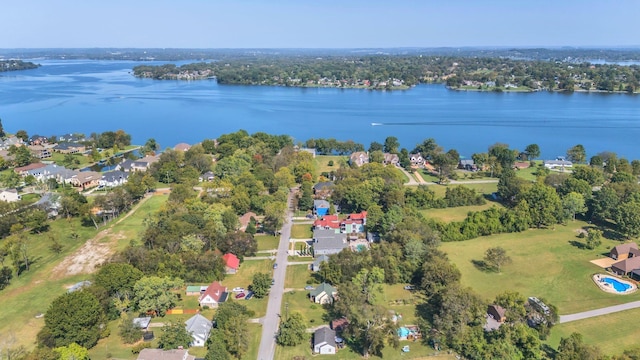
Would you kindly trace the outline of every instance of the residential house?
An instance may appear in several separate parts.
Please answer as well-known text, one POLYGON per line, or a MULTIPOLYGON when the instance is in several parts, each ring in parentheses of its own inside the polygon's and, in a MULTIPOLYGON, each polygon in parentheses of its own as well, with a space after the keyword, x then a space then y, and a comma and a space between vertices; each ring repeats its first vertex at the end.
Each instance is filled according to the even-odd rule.
POLYGON ((634 256, 635 257, 628 258, 617 262, 611 265, 611 271, 616 274, 622 276, 629 275, 635 270, 640 270, 640 257, 634 256))
POLYGON ((137 317, 132 319, 133 324, 135 325, 142 330, 145 331, 148 329, 151 319, 151 317, 137 317))
POLYGON ((152 155, 148 155, 143 158, 136 160, 125 160, 116 166, 116 170, 128 172, 133 171, 145 171, 149 169, 151 165, 159 160, 160 155, 150 156, 152 155))
POLYGON ((193 339, 191 346, 198 347, 204 347, 206 342, 209 337, 212 327, 212 321, 203 316, 199 314, 196 314, 185 322, 187 332, 190 333, 193 339))
POLYGON ((45 182, 50 179, 54 179, 60 183, 70 183, 72 177, 79 173, 78 171, 67 169, 63 166, 53 164, 49 164, 41 167, 39 166, 29 170, 21 171, 22 176, 26 176, 30 175, 35 177, 38 181, 45 182))
POLYGON ((332 193, 334 183, 332 182, 319 182, 313 186, 313 191, 315 198, 320 199, 326 199, 330 197, 332 193))
POLYGON ((216 308, 219 303, 226 301, 228 295, 227 292, 227 288, 220 283, 215 281, 209 285, 199 298, 199 303, 201 307, 207 306, 210 308, 216 308))
POLYGON ((563 157, 559 157, 554 160, 544 160, 543 163, 545 168, 552 169, 559 169, 563 170, 566 168, 571 168, 573 164, 571 161, 566 161, 563 157))
POLYGON ((334 230, 318 229, 313 231, 313 256, 316 257, 320 255, 327 255, 336 254, 340 252, 348 246, 345 235, 340 233, 336 233, 334 230))
POLYGON ((314 159, 316 156, 316 149, 314 148, 300 148, 299 151, 307 152, 311 154, 314 159))
POLYGON ((42 145, 28 145, 28 147, 34 157, 41 159, 49 158, 52 156, 50 151, 49 148, 42 145))
POLYGON ((313 205, 313 213, 319 216, 323 216, 327 214, 329 210, 330 206, 329 202, 325 200, 314 200, 313 205))
POLYGON ((326 230, 334 230, 335 233, 340 233, 341 224, 341 220, 339 219, 338 215, 325 215, 319 219, 315 220, 313 224, 313 230, 319 230, 323 229, 326 230))
POLYGON ((101 173, 97 172, 89 171, 84 172, 79 172, 72 177, 69 182, 76 187, 81 187, 83 190, 94 187, 99 185, 99 182, 102 177, 101 173))
POLYGON ((175 144, 174 149, 175 151, 184 152, 188 151, 191 147, 192 146, 186 143, 180 143, 176 145, 175 144))
POLYGON ((354 165, 354 164, 359 167, 367 163, 369 163, 369 157, 368 153, 364 152, 355 152, 350 155, 350 164, 354 165))
POLYGON ((315 259, 311 266, 311 270, 314 272, 316 272, 320 270, 321 265, 323 262, 327 262, 329 261, 329 257, 328 256, 323 254, 315 258, 315 259))
POLYGON ((126 159, 116 165, 115 170, 119 171, 128 172, 132 171, 131 168, 134 162, 134 160, 126 159))
POLYGON ((28 140, 29 144, 32 145, 40 145, 47 144, 48 142, 48 138, 44 136, 38 135, 32 135, 28 140))
POLYGON ((513 168, 517 170, 520 170, 529 168, 531 164, 529 161, 520 161, 514 163, 513 168))
POLYGON ((0 199, 1 201, 10 202, 16 202, 21 200, 21 197, 16 189, 6 189, 4 190, 0 190, 0 199))
POLYGON ((195 356, 189 355, 188 350, 182 349, 166 350, 158 349, 146 348, 142 349, 138 355, 137 360, 196 360, 195 356))
POLYGON ((636 256, 640 255, 640 250, 639 252, 638 245, 634 242, 629 242, 631 243, 626 243, 615 246, 610 252, 609 256, 615 260, 622 260, 636 256))
POLYGON ((327 283, 322 283, 313 290, 309 291, 309 297, 312 302, 320 304, 325 304, 332 303, 334 299, 337 294, 337 290, 334 287, 327 283))
POLYGON ((313 226, 314 230, 334 230, 335 233, 345 233, 347 234, 364 233, 365 229, 367 212, 365 210, 360 213, 348 215, 347 219, 342 220, 341 221, 337 215, 326 215, 321 218, 314 221, 313 226))
POLYGON ((210 182, 214 180, 215 176, 213 172, 211 171, 207 171, 199 177, 199 182, 210 182))
POLYGON ((240 261, 237 256, 231 253, 226 253, 222 258, 225 263, 225 267, 227 275, 228 274, 235 274, 237 271, 239 267, 240 263, 240 261))
POLYGON ((469 171, 477 171, 478 169, 476 165, 472 159, 462 159, 459 161, 458 168, 461 169, 469 171))
POLYGON ((487 314, 489 315, 498 322, 502 323, 506 321, 506 310, 500 306, 498 305, 493 304, 488 306, 487 314))
POLYGON ((122 185, 126 183, 129 176, 128 172, 119 171, 111 171, 106 173, 102 175, 101 179, 99 181, 99 186, 104 187, 114 187, 122 185))
POLYGON ((413 154, 409 154, 409 158, 412 166, 415 166, 420 167, 424 166, 425 161, 421 154, 420 153, 417 153, 413 154))
POLYGON ((66 142, 75 143, 82 142, 86 140, 85 136, 82 134, 64 134, 56 137, 59 142, 66 142))
POLYGON ((327 326, 323 326, 314 332, 313 341, 313 352, 316 354, 328 355, 329 354, 336 354, 337 349, 336 340, 335 342, 336 335, 335 331, 331 329, 327 326))
POLYGON ((251 221, 251 218, 256 219, 257 219, 257 214, 253 212, 247 212, 239 218, 240 227, 239 230, 244 231, 245 231, 251 221))
POLYGON ((22 139, 12 135, 0 141, 0 149, 8 149, 12 146, 22 146, 24 143, 22 139))
POLYGON ((399 156, 396 154, 388 153, 384 153, 383 156, 384 157, 383 162, 384 165, 388 165, 399 166, 399 156))
POLYGON ((58 143, 58 144, 54 146, 53 150, 60 153, 65 154, 71 154, 82 153, 86 151, 86 147, 83 145, 76 143, 62 142, 64 143, 58 143))

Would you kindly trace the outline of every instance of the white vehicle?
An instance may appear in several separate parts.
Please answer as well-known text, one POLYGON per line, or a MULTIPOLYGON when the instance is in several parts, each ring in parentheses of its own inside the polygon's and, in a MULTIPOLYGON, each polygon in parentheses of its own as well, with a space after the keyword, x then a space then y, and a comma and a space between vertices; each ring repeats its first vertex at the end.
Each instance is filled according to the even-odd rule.
POLYGON ((245 292, 245 289, 241 287, 236 287, 232 289, 232 292, 237 293, 245 292))

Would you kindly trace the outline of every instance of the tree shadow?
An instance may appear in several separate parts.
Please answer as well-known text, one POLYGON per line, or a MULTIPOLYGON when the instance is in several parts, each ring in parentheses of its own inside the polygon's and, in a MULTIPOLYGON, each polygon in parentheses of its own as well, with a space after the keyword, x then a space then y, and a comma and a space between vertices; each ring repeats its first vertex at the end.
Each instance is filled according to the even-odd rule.
POLYGON ((582 242, 574 240, 570 240, 569 243, 571 245, 577 248, 582 250, 587 248, 585 244, 582 242))
POLYGON ((629 239, 624 235, 620 233, 609 228, 604 228, 605 229, 602 229, 604 238, 610 239, 618 241, 625 241, 629 239))
POLYGON ((485 261, 472 259, 471 261, 474 266, 477 269, 484 272, 497 272, 497 270, 493 267, 486 263, 485 261))

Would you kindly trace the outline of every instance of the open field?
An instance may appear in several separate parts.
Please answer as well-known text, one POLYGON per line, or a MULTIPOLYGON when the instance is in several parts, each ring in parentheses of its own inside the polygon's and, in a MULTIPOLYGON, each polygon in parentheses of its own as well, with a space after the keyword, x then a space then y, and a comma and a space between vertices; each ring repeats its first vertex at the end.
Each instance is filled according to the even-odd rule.
POLYGON ((310 224, 294 224, 292 225, 291 234, 291 238, 296 239, 308 239, 312 238, 313 235, 310 224))
POLYGON ((324 172, 329 172, 338 170, 342 164, 346 164, 348 157, 346 156, 317 155, 314 160, 318 176, 324 172), (329 166, 329 161, 333 161, 333 166, 329 166))
POLYGON ((267 273, 271 275, 273 270, 273 261, 269 260, 250 260, 242 262, 238 271, 236 274, 227 275, 222 283, 225 286, 229 289, 233 289, 235 287, 244 287, 246 290, 251 283, 255 274, 260 273, 267 273))
MULTIPOLYGON (((80 163, 79 164, 71 166, 70 168, 82 168, 91 163, 91 161, 89 157, 81 154, 72 154, 73 159, 78 161, 80 163)), ((51 158, 45 160, 50 160, 56 163, 56 164, 63 165, 66 154, 59 153, 57 152, 53 152, 51 158)))
POLYGON ((482 194, 490 195, 492 193, 497 191, 497 182, 495 183, 484 183, 466 184, 456 185, 458 184, 442 185, 437 184, 433 185, 429 185, 429 189, 434 190, 435 194, 441 197, 444 197, 447 187, 463 186, 469 188, 476 190, 477 193, 482 194))
POLYGON ((588 261, 599 258, 618 242, 605 239, 600 247, 594 250, 581 249, 571 242, 581 243, 583 239, 577 238, 577 230, 588 225, 583 222, 575 221, 566 226, 558 225, 555 230, 530 230, 520 233, 494 235, 455 243, 443 243, 440 248, 446 252, 451 260, 461 271, 463 285, 470 286, 487 300, 493 299, 498 294, 507 290, 520 292, 523 296, 535 296, 542 297, 558 307, 560 314, 569 314, 632 301, 640 299, 640 292, 623 296, 603 292, 591 282, 590 275, 603 270, 588 261), (488 272, 478 269, 473 262, 482 260, 486 249, 501 245, 513 260, 511 264, 505 266, 502 273, 488 272))
POLYGON ((278 236, 266 235, 256 235, 255 238, 258 244, 258 251, 277 249, 279 244, 280 237, 278 236))
POLYGON ((640 315, 640 309, 629 310, 593 318, 557 325, 552 328, 551 335, 547 343, 556 349, 562 337, 568 337, 571 333, 576 332, 582 333, 585 344, 595 345, 599 346, 606 354, 613 355, 621 354, 623 350, 632 348, 638 346, 638 338, 637 326, 629 319, 634 319, 640 315))
POLYGON ((464 206, 439 209, 428 209, 419 211, 426 217, 436 219, 445 222, 457 221, 461 221, 465 219, 470 211, 474 211, 474 212, 486 210, 494 206, 499 207, 503 207, 500 203, 488 201, 485 205, 464 206))
POLYGON ((285 280, 285 288, 302 289, 309 284, 307 281, 312 282, 313 285, 317 285, 317 282, 313 280, 312 273, 309 269, 309 265, 289 265, 287 268, 285 280))

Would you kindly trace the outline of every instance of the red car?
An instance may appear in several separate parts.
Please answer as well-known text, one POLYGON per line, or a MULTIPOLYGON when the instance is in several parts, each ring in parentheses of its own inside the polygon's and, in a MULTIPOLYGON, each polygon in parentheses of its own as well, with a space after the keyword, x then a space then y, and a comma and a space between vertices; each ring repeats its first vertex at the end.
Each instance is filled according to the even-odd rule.
POLYGON ((240 299, 245 297, 245 293, 243 291, 242 293, 238 293, 235 297, 236 299, 240 299))

